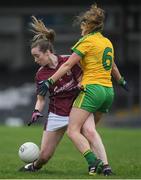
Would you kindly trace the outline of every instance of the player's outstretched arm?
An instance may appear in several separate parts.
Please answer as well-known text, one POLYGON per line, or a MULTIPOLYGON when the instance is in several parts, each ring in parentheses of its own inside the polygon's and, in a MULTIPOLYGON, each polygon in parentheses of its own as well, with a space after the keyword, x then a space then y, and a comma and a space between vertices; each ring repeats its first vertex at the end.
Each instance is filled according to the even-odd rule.
POLYGON ((117 66, 115 63, 113 63, 112 68, 112 75, 114 78, 118 83, 121 87, 127 91, 129 91, 128 83, 127 82, 124 78, 123 75, 122 77, 117 66))
POLYGON ((43 96, 37 95, 37 101, 36 102, 34 111, 32 112, 32 116, 30 122, 29 120, 28 125, 29 127, 32 123, 36 122, 39 117, 43 117, 42 113, 41 113, 44 107, 45 103, 45 97, 43 96))

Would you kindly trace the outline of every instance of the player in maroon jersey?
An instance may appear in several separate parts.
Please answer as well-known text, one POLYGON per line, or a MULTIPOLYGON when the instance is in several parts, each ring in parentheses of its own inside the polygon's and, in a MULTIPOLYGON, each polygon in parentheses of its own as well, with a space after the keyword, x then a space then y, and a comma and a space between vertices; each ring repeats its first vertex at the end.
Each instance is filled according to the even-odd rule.
MULTIPOLYGON (((21 170, 30 171, 35 171, 39 169, 52 157, 55 150, 58 144, 62 138, 66 130, 68 123, 70 110, 73 102, 75 98, 78 94, 78 89, 77 85, 81 74, 82 73, 79 65, 75 65, 69 72, 56 82, 56 84, 49 89, 50 93, 50 99, 48 113, 48 118, 46 122, 43 134, 41 146, 40 157, 38 160, 30 164, 25 165, 21 170)), ((37 20, 34 16, 32 26, 35 31, 36 35, 34 36, 33 41, 31 47, 31 52, 34 58, 36 63, 40 65, 41 67, 36 74, 35 80, 37 87, 37 100, 35 105, 35 109, 32 115, 32 119, 29 123, 29 125, 34 122, 39 118, 37 117, 42 117, 41 113, 44 107, 45 103, 45 96, 38 95, 38 88, 40 84, 44 80, 48 78, 55 73, 60 66, 66 61, 67 61, 68 57, 59 56, 55 54, 53 49, 52 42, 54 39, 54 31, 46 28, 41 20, 37 20)), ((94 118, 93 114, 91 114, 84 125, 82 129, 83 134, 85 135, 90 144, 93 151, 95 151, 97 158, 102 159, 106 168, 108 163, 106 154, 105 149, 102 142, 100 137, 95 129, 94 118)))

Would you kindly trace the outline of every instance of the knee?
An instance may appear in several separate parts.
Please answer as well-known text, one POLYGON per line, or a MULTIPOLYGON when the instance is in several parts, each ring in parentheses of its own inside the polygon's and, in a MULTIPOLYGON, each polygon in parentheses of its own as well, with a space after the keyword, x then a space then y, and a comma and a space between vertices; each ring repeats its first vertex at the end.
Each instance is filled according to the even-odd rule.
POLYGON ((75 138, 74 137, 74 131, 72 131, 69 127, 66 132, 67 136, 71 139, 75 138))
POLYGON ((95 139, 95 138, 97 135, 97 133, 95 129, 92 128, 88 128, 84 130, 83 129, 83 133, 85 137, 89 140, 95 139))

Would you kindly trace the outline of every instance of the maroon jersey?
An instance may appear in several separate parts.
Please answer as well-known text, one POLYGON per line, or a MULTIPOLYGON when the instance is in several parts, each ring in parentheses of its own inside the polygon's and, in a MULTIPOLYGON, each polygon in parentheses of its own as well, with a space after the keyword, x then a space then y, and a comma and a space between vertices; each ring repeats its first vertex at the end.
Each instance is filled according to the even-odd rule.
MULTIPOLYGON (((55 114, 63 116, 68 116, 70 112, 73 102, 77 95, 78 91, 76 90, 77 84, 77 79, 81 74, 82 72, 80 67, 78 66, 80 65, 74 65, 71 70, 61 78, 52 86, 51 86, 49 90, 50 94, 49 112, 55 113, 55 114)), ((37 87, 37 93, 38 91, 38 86, 39 82, 47 79, 52 76, 65 61, 67 61, 68 57, 58 56, 58 64, 56 68, 54 69, 47 66, 43 67, 40 68, 36 74, 36 75, 35 79, 37 87)))

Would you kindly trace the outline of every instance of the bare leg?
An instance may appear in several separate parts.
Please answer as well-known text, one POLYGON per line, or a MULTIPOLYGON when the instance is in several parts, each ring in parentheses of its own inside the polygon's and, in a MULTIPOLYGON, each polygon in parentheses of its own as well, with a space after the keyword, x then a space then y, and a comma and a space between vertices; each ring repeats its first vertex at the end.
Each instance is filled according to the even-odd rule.
POLYGON ((90 114, 90 113, 82 109, 76 108, 73 107, 70 114, 69 124, 68 126, 67 133, 70 138, 73 142, 78 150, 83 154, 89 149, 90 149, 90 146, 88 141, 81 133, 81 129, 85 121, 88 117, 90 114))
POLYGON ((35 168, 36 168, 40 169, 43 165, 49 161, 49 160, 53 155, 56 149, 56 148, 63 136, 65 131, 66 131, 66 127, 64 128, 62 128, 56 131, 44 131, 43 134, 41 145, 41 147, 40 156, 38 160, 34 162, 34 164, 35 168))
POLYGON ((86 160, 88 164, 89 170, 89 175, 94 175, 96 173, 101 173, 103 168, 103 164, 102 160, 98 160, 94 152, 93 153, 91 149, 88 141, 85 136, 81 133, 82 127, 83 125, 91 113, 82 109, 76 108, 73 107, 70 114, 70 118, 67 133, 68 135, 73 142, 77 149, 82 153, 86 160))
POLYGON ((94 112, 94 121, 96 125, 97 125, 97 124, 101 119, 103 115, 104 114, 100 112, 96 112, 95 114, 94 112))
MULTIPOLYGON (((88 140, 90 144, 91 148, 94 152, 96 154, 97 158, 102 160, 104 164, 108 164, 108 162, 106 152, 100 136, 96 130, 95 127, 94 117, 93 114, 90 114, 83 126, 82 131, 82 132, 84 135, 88 140)), ((99 121, 102 115, 103 114, 99 112, 97 115, 97 122, 99 121)))

